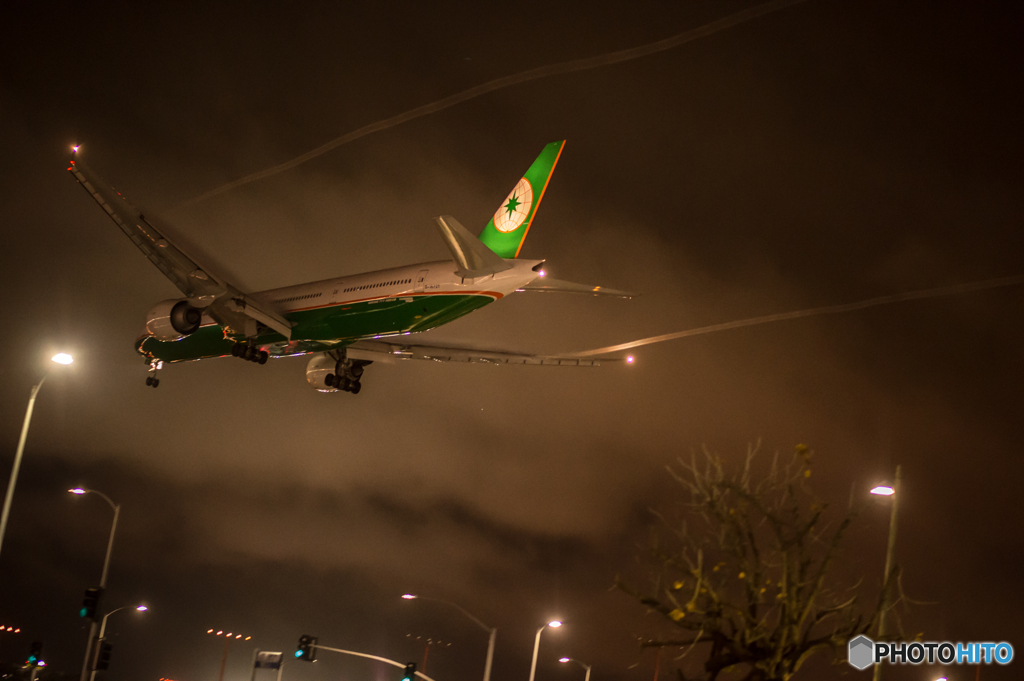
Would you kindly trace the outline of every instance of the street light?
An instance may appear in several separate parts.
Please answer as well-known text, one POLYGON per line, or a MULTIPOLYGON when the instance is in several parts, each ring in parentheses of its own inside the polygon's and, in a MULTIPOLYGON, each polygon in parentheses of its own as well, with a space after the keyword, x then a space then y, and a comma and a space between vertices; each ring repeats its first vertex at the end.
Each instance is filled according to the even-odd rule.
MULTIPOLYGON (((95 494, 102 498, 113 509, 113 519, 108 541, 106 553, 103 565, 99 587, 101 593, 105 590, 115 535, 119 517, 120 506, 112 501, 108 496, 99 491, 80 487, 68 489, 68 492, 78 496, 90 494, 95 494)), ((92 650, 92 646, 96 631, 96 622, 93 618, 90 628, 85 657, 81 674, 80 681, 86 681, 89 670, 89 662, 92 650)), ((98 638, 102 639, 102 632, 98 638)))
POLYGON ((584 663, 576 659, 568 657, 561 657, 558 661, 564 664, 570 662, 574 662, 578 664, 586 670, 585 681, 590 681, 591 666, 584 663))
MULTIPOLYGON (((97 639, 97 649, 100 649, 102 643, 105 639, 105 629, 108 617, 113 614, 119 611, 132 606, 122 606, 109 612, 103 617, 98 638, 97 639)), ((135 607, 135 610, 139 612, 148 612, 148 607, 141 604, 135 607)), ((91 681, 95 681, 96 669, 91 669, 89 679, 91 681)))
POLYGON ((541 635, 546 628, 557 628, 562 626, 562 622, 558 620, 552 620, 538 629, 536 633, 531 666, 529 681, 534 681, 540 641, 541 635))
MULTIPOLYGON (((45 371, 43 376, 40 380, 32 389, 17 448, 13 466, 0 518, 0 549, 2 547, 14 492, 22 458, 25 444, 37 394, 49 374, 45 371)), ((71 364, 73 360, 69 354, 59 353, 52 358, 53 362, 63 365, 71 364)))
MULTIPOLYGON (((216 633, 212 627, 205 633, 217 636, 224 636, 225 640, 224 650, 219 675, 219 681, 223 681, 226 665, 229 643, 233 640, 238 640, 243 639, 243 634, 238 634, 234 632, 226 632, 223 630, 217 630, 216 633)), ((252 637, 248 635, 244 637, 244 641, 250 641, 252 637)))
MULTIPOLYGON (((879 496, 891 497, 891 508, 885 566, 883 582, 883 590, 877 637, 883 640, 886 634, 886 621, 887 611, 891 606, 890 602, 891 586, 889 582, 893 567, 897 528, 897 514, 901 476, 901 467, 897 464, 895 472, 895 480, 893 486, 879 485, 872 489, 870 493, 879 496)), ((880 681, 882 665, 875 664, 873 674, 873 681, 880 681)))
POLYGON ((443 599, 428 597, 423 597, 410 593, 406 593, 401 596, 402 599, 409 600, 423 599, 443 603, 455 608, 481 628, 489 633, 489 639, 484 672, 483 681, 489 681, 492 667, 493 656, 497 629, 486 625, 480 620, 463 608, 454 602, 443 599))

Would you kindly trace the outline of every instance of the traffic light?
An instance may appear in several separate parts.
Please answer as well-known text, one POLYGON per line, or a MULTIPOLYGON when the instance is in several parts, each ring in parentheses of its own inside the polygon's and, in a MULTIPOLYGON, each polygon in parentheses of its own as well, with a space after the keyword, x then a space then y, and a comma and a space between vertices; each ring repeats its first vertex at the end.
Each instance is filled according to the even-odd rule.
POLYGON ((402 681, 414 681, 416 672, 416 663, 411 662, 405 665, 403 674, 402 681))
POLYGON ((81 617, 95 620, 100 598, 103 590, 99 588, 90 588, 85 591, 85 594, 80 612, 81 617))
POLYGON ((26 661, 26 664, 33 667, 45 666, 45 663, 42 658, 42 651, 43 643, 37 641, 31 643, 29 655, 26 661))
POLYGON ((105 670, 109 669, 109 663, 112 649, 112 645, 103 639, 99 639, 98 644, 95 648, 95 656, 92 668, 94 671, 105 670))
POLYGON ((297 659, 311 662, 316 660, 316 646, 318 641, 318 637, 309 635, 300 636, 295 656, 297 659))

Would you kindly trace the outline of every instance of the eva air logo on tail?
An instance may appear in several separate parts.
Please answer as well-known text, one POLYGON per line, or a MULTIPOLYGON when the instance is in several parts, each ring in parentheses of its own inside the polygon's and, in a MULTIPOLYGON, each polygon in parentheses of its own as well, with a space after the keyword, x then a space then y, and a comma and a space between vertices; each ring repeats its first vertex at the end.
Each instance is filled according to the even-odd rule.
POLYGON ((508 233, 518 229, 528 217, 533 203, 533 189, 527 178, 523 177, 494 214, 493 221, 494 226, 499 232, 508 233))
POLYGON ((545 191, 564 144, 564 140, 545 145, 540 154, 498 208, 491 219, 480 234, 480 240, 492 251, 503 258, 513 258, 517 257, 545 191))

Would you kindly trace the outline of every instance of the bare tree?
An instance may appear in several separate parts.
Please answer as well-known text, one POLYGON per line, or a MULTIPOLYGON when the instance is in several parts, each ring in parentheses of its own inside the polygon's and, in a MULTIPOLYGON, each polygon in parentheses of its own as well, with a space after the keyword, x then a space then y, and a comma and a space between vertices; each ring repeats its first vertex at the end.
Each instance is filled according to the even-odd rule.
MULTIPOLYGON (((712 681, 723 675, 748 681, 788 681, 813 654, 827 650, 844 654, 848 640, 872 629, 880 611, 881 597, 870 612, 863 613, 853 586, 837 589, 830 574, 840 545, 855 516, 852 506, 840 517, 826 521, 826 505, 813 496, 809 487, 812 452, 802 444, 783 462, 777 453, 759 474, 755 469, 757 448, 749 448, 740 471, 728 472, 719 456, 703 450, 667 469, 682 489, 684 502, 682 517, 671 518, 656 512, 663 530, 654 532, 652 585, 644 592, 617 579, 617 585, 652 610, 662 615, 680 634, 640 641, 642 646, 683 648, 682 658, 698 650, 706 656, 702 678, 712 681)), ((898 570, 892 570, 882 590, 892 585, 898 570)), ((688 680, 680 669, 680 681, 688 680)))

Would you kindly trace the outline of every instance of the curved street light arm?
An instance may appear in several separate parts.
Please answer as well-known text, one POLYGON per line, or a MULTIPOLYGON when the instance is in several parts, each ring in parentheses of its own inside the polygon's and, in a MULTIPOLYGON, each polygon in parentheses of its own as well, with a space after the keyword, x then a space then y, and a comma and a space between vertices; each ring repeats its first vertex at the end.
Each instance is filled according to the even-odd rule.
POLYGON ((96 494, 105 500, 112 509, 116 514, 119 505, 112 501, 107 495, 100 491, 88 488, 84 488, 84 492, 88 494, 89 493, 96 494))
MULTIPOLYGON (((386 658, 369 654, 351 651, 324 646, 316 645, 311 646, 319 650, 324 650, 344 654, 367 658, 386 663, 399 668, 404 668, 405 664, 386 658)), ((434 679, 418 671, 415 674, 426 681, 434 681, 434 679)))
POLYGON ((487 632, 495 631, 495 628, 488 626, 480 620, 458 604, 448 600, 434 597, 424 596, 416 596, 417 599, 426 600, 443 603, 455 608, 481 628, 487 632))

